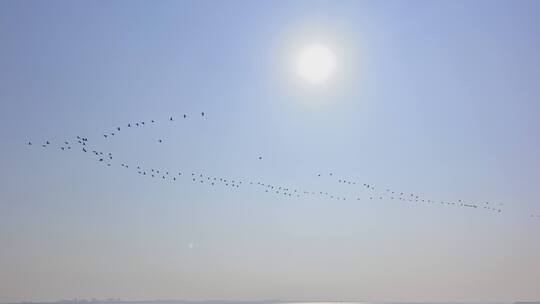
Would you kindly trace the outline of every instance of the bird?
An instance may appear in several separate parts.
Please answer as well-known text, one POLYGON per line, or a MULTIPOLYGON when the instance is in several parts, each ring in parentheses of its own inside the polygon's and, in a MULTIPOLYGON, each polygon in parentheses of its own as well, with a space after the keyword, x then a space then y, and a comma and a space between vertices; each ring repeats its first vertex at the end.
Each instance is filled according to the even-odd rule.
POLYGON ((122 129, 119 127, 117 127, 117 130, 120 131, 122 129))
POLYGON ((173 117, 170 117, 170 121, 173 121, 173 117))
POLYGON ((51 143, 48 141, 46 141, 46 144, 49 145, 51 143))
POLYGON ((157 141, 160 143, 162 143, 162 140, 160 139, 157 141))
POLYGON ((30 142, 28 142, 28 145, 32 145, 32 143, 30 142))
POLYGON ((262 160, 262 156, 258 156, 260 157, 257 159, 262 160))
POLYGON ((188 117, 187 116, 185 113, 183 116, 184 119, 188 117))
POLYGON ((203 112, 201 112, 201 116, 204 116, 206 114, 203 112))

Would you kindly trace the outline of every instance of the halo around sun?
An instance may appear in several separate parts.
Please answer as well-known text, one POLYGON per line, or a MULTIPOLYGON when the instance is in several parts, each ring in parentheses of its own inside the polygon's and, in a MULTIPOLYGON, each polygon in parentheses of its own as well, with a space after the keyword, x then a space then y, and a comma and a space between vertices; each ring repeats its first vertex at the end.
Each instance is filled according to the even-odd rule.
POLYGON ((334 53, 326 46, 319 44, 314 44, 306 47, 301 50, 298 56, 296 66, 297 72, 300 77, 312 84, 321 84, 328 80, 334 72, 336 65, 336 59, 334 53))

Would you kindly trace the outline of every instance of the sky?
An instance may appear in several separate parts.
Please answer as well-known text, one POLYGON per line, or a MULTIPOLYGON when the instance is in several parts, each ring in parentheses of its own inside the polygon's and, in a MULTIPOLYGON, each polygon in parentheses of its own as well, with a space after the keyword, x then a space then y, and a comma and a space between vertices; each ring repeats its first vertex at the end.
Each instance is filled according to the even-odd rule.
POLYGON ((540 1, 32 1, 0 0, 0 302, 53 300, 79 298, 169 299, 422 301, 507 301, 540 299, 540 218, 529 217, 540 212, 540 101, 540 1), (337 64, 330 81, 318 86, 306 84, 293 70, 299 49, 311 43, 322 43, 334 52, 337 64), (486 202, 500 206, 502 213, 467 208, 398 203, 387 198, 371 201, 361 183, 415 193, 438 200, 486 202), (241 179, 246 183, 238 189, 194 183, 186 175, 176 182, 153 180, 133 172, 134 165, 241 179), (260 191, 260 187, 246 185, 250 180, 337 193, 348 200, 336 200, 323 196, 282 197, 260 191), (80 150, 60 151, 58 143, 85 135, 92 144, 115 155, 110 168, 80 150), (154 127, 125 130, 128 122, 157 120, 154 127), (101 136, 119 126, 124 129, 113 139, 101 136), (336 178, 358 181, 356 187, 339 183, 336 178), (133 165, 129 171, 120 166, 120 159, 133 165), (49 148, 40 148, 45 139, 53 142, 49 148))

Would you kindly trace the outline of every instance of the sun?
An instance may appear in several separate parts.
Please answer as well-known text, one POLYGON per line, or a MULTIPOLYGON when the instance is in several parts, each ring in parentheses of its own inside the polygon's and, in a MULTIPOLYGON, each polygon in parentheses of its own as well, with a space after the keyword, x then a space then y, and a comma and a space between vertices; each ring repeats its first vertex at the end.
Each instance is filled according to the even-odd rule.
POLYGON ((311 84, 321 84, 328 80, 334 72, 336 65, 336 59, 334 53, 326 46, 319 44, 313 44, 302 49, 298 56, 297 64, 296 66, 298 75, 311 84))

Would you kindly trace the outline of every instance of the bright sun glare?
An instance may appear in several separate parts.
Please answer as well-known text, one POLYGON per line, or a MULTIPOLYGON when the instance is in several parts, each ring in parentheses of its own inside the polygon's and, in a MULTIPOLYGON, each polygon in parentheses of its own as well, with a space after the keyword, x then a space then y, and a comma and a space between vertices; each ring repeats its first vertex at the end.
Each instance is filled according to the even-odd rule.
POLYGON ((302 49, 298 57, 297 66, 297 71, 300 76, 311 84, 320 84, 324 82, 333 74, 336 64, 336 60, 334 54, 330 49, 323 45, 315 44, 306 47, 302 49))

